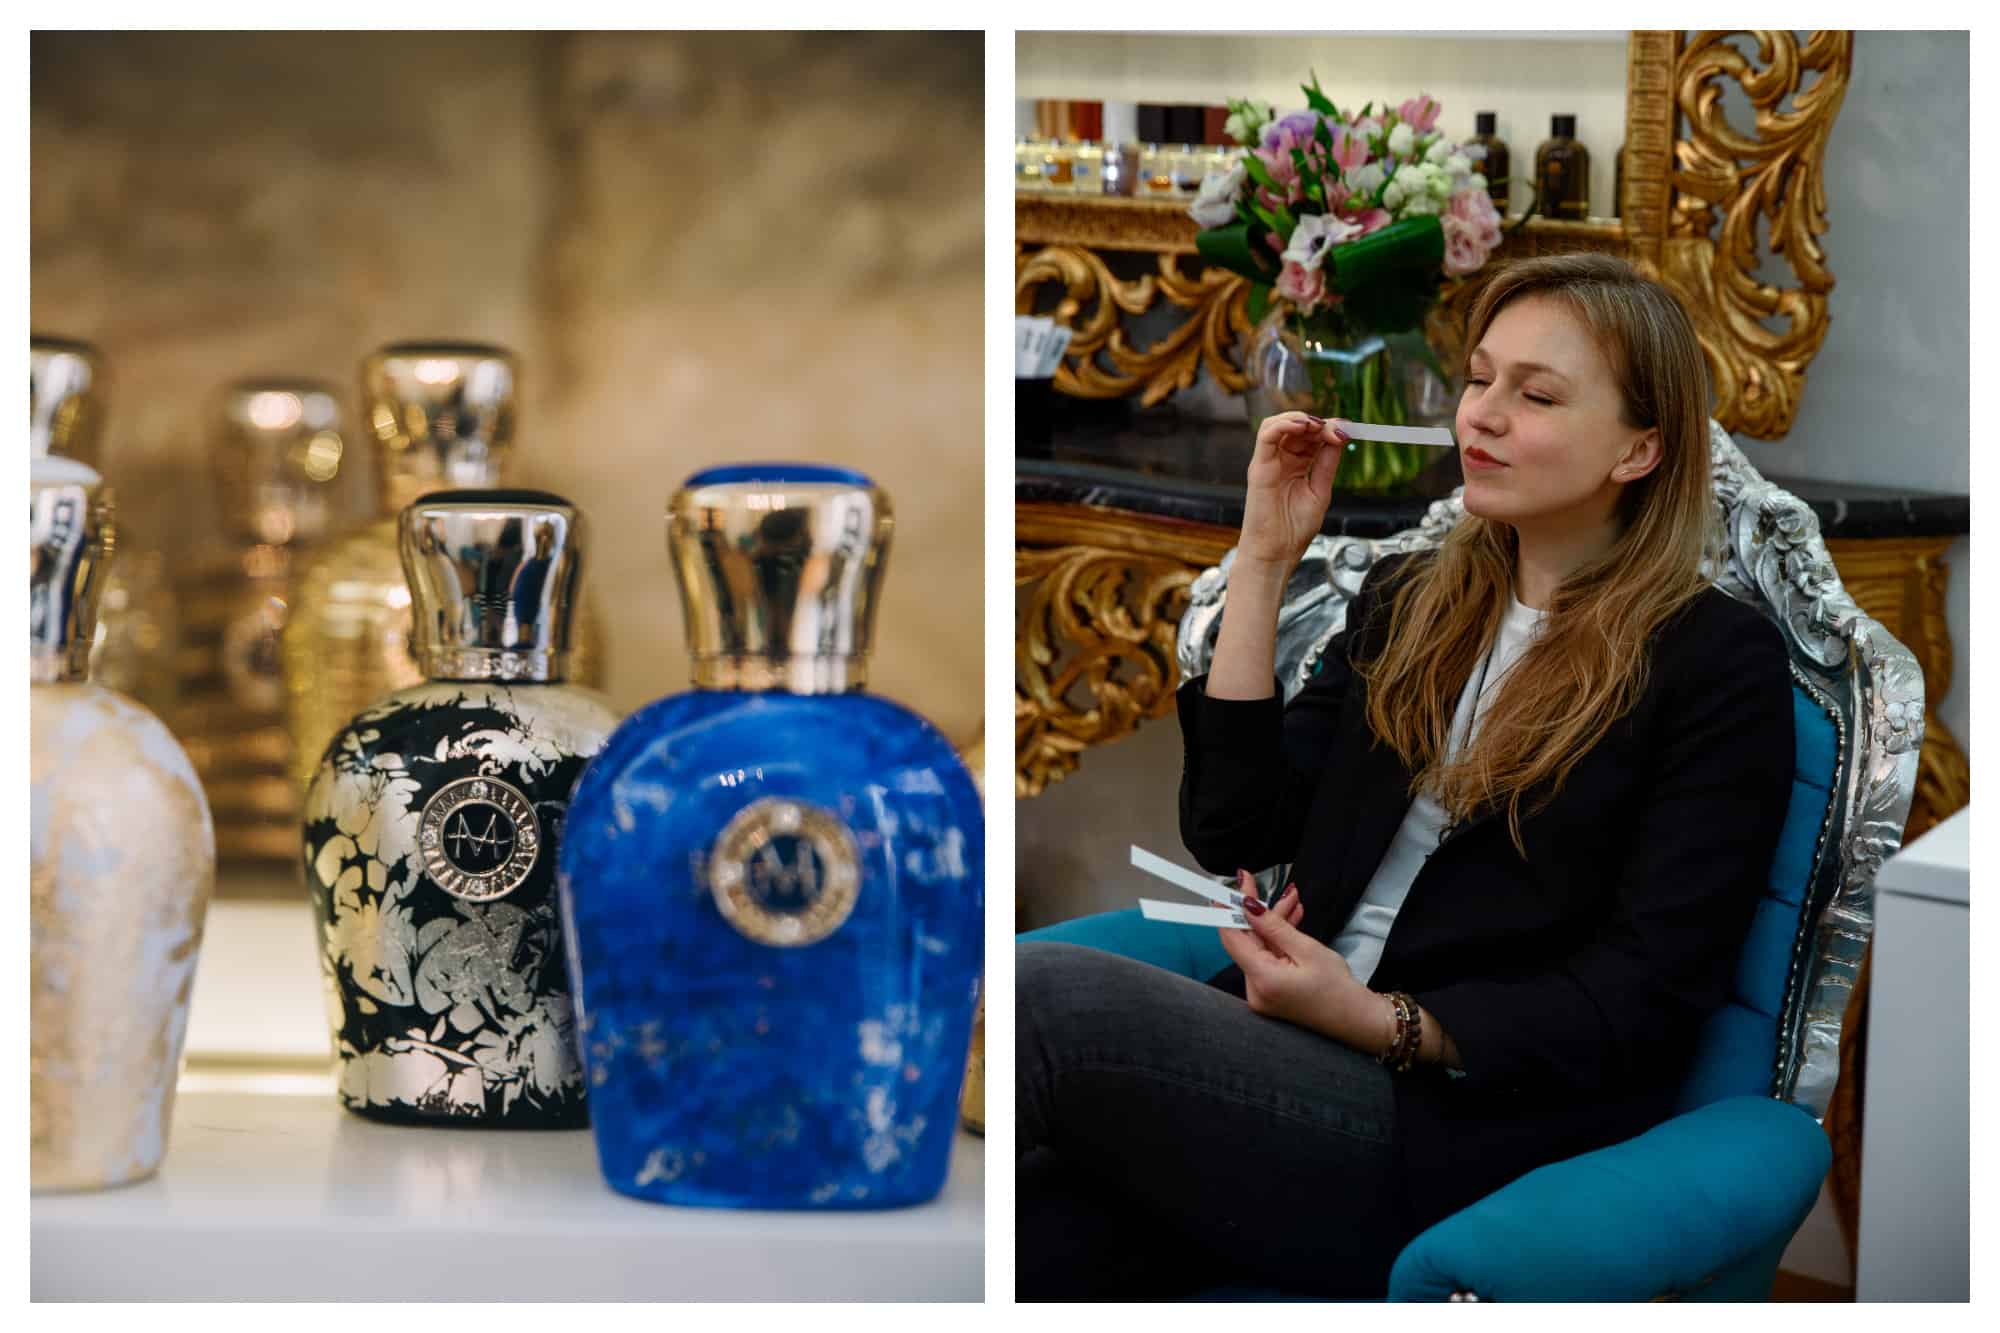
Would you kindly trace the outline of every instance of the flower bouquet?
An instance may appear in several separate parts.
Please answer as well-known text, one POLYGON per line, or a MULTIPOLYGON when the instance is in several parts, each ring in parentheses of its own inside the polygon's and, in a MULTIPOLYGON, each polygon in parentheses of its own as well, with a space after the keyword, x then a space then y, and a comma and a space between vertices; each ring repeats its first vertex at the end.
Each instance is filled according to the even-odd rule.
MULTIPOLYGON (((1196 242, 1201 257, 1250 279, 1249 313, 1258 328, 1249 359, 1252 420, 1296 406, 1324 416, 1387 423, 1450 420, 1453 410, 1447 377, 1423 338, 1423 326, 1445 276, 1460 277, 1481 269, 1502 238, 1500 218, 1472 158, 1436 129, 1441 106, 1426 94, 1377 113, 1372 103, 1344 114, 1324 95, 1315 76, 1303 89, 1308 107, 1277 118, 1270 106, 1232 100, 1228 131, 1248 151, 1229 170, 1209 173, 1189 211, 1202 228, 1196 242)), ((1358 457, 1340 475, 1342 489, 1382 489, 1402 483, 1427 462, 1422 447, 1371 443, 1352 445, 1358 457)))

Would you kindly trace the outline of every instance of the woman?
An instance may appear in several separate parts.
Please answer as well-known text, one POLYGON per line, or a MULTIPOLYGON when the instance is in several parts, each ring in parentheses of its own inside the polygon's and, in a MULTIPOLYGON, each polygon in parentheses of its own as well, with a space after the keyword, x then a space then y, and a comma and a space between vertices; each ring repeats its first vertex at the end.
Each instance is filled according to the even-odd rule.
POLYGON ((1667 1118, 1704 1019, 1723 1001, 1788 804, 1793 748, 1787 651, 1775 625, 1707 583, 1699 569, 1718 539, 1710 490, 1706 366, 1689 319, 1670 293, 1612 257, 1563 254, 1510 265, 1492 276, 1472 312, 1456 437, 1466 461, 1465 516, 1437 551, 1382 557, 1370 571, 1310 683, 1285 707, 1273 679, 1276 618, 1286 578, 1321 525, 1345 439, 1339 425, 1288 412, 1262 422, 1249 470, 1243 524, 1210 673, 1181 686, 1183 840, 1203 867, 1239 878, 1252 928, 1219 932, 1234 966, 1205 985, 1097 950, 1028 941, 1018 947, 1018 1268, 1021 1298, 1165 1297, 1236 1282, 1325 1295, 1380 1295, 1402 1245, 1424 1228, 1537 1166, 1626 1139, 1667 1118), (1266 908, 1248 873, 1290 861, 1290 885, 1266 908))

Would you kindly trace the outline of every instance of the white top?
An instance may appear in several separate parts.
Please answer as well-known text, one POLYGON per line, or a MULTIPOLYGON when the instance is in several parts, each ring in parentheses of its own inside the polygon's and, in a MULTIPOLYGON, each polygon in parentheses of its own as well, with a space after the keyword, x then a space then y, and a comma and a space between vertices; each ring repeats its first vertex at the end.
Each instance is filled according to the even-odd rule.
MULTIPOLYGON (((1448 821, 1446 811, 1427 793, 1420 793, 1413 801, 1379 865, 1333 946, 1347 960, 1354 976, 1366 985, 1379 963, 1387 936, 1414 880, 1423 867, 1448 821)), ((1523 604, 1510 593, 1510 604, 1496 638, 1474 731, 1514 663, 1529 644, 1547 614, 1523 604)), ((1481 672, 1477 662, 1465 685, 1452 724, 1453 755, 1467 742, 1466 730, 1481 672)))

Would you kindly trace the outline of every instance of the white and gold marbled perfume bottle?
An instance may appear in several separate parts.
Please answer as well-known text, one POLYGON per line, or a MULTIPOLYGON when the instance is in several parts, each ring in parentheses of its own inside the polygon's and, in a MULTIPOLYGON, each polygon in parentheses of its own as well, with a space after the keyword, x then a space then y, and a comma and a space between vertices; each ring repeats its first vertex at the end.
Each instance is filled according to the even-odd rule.
POLYGON ((619 719, 599 694, 567 682, 569 631, 584 547, 581 514, 565 500, 545 492, 436 491, 404 509, 400 522, 401 556, 416 609, 413 650, 426 680, 375 702, 334 735, 305 798, 302 852, 306 883, 318 922, 342 1103, 360 1116, 402 1123, 541 1128, 581 1127, 587 1118, 555 888, 556 863, 571 787, 619 719))
POLYGON ((164 1155, 202 926, 214 879, 214 835, 205 796, 189 759, 160 720, 136 702, 89 681, 89 656, 97 608, 113 543, 110 504, 97 472, 74 460, 45 456, 30 463, 31 1188, 36 1192, 99 1189, 139 1180, 156 1172, 164 1155))
MULTIPOLYGON (((388 345, 367 358, 361 370, 363 430, 374 442, 381 515, 362 529, 328 543, 303 562, 280 642, 293 775, 301 792, 312 780, 328 742, 354 715, 392 691, 416 685, 425 678, 411 649, 412 600, 398 548, 398 516, 410 503, 442 489, 498 487, 514 436, 519 370, 516 356, 502 347, 477 343, 411 342, 388 345)), ((595 686, 602 653, 593 616, 579 606, 570 672, 578 682, 595 686)))
MULTIPOLYGON (((172 716, 178 699, 181 642, 177 594, 169 575, 166 554, 155 544, 136 539, 132 523, 121 522, 121 551, 101 594, 90 656, 90 676, 96 683, 130 696, 161 716, 172 716)), ((77 460, 103 475, 101 440, 106 375, 102 356, 93 345, 73 339, 33 334, 30 349, 30 458, 56 455, 77 460)), ((111 483, 105 482, 105 497, 111 498, 111 483)))

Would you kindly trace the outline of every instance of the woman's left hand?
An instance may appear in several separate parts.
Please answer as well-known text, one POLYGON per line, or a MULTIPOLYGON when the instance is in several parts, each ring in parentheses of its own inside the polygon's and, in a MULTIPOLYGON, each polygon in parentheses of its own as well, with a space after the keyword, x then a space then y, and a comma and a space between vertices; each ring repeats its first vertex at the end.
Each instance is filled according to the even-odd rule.
POLYGON ((1246 999, 1254 1012, 1287 1021, 1345 1041, 1351 1041, 1357 1008, 1371 994, 1354 977, 1344 956, 1298 929, 1303 911, 1295 886, 1290 886, 1278 900, 1258 914, 1251 911, 1248 902, 1256 896, 1256 886, 1247 872, 1239 871, 1238 888, 1246 897, 1245 912, 1249 930, 1222 929, 1218 932, 1224 949, 1244 974, 1246 999))

